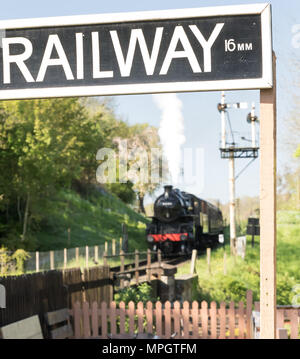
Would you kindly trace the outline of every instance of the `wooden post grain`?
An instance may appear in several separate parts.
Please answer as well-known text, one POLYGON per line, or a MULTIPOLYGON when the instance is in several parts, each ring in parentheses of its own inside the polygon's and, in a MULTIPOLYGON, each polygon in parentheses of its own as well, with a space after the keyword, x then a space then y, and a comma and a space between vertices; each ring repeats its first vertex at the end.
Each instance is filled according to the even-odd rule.
POLYGON ((260 145, 261 149, 260 160, 260 311, 261 324, 260 333, 262 339, 276 339, 276 61, 274 53, 273 55, 273 88, 260 90, 260 145))

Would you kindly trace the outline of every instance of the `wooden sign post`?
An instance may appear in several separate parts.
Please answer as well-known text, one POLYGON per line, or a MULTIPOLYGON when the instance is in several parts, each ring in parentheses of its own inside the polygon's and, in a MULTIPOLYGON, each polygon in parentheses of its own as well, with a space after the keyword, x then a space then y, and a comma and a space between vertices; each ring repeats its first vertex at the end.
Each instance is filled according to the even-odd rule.
POLYGON ((261 90, 260 95, 260 145, 261 149, 260 168, 260 233, 261 237, 260 242, 260 320, 261 324, 260 335, 262 339, 276 339, 276 61, 275 54, 273 54, 273 88, 261 90))

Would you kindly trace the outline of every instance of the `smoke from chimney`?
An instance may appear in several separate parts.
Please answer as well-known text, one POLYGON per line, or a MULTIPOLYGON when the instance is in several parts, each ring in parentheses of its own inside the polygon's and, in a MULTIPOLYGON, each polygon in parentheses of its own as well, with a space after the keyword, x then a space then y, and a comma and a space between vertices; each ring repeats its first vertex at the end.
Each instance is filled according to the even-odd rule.
POLYGON ((170 93, 172 94, 158 94, 152 95, 154 102, 161 111, 161 118, 159 130, 159 134, 163 149, 163 153, 167 161, 171 179, 170 179, 173 184, 178 183, 180 173, 181 161, 181 145, 185 142, 184 129, 184 120, 182 112, 182 103, 176 94, 170 93))

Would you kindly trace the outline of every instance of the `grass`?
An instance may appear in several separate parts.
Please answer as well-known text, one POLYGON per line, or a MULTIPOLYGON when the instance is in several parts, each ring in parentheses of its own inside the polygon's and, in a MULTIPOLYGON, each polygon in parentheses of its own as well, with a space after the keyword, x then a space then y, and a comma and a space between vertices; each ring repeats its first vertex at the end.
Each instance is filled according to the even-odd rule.
MULTIPOLYGON (((252 289, 255 301, 259 300, 260 267, 259 252, 259 237, 256 236, 255 247, 251 249, 251 239, 247 236, 247 246, 245 259, 230 256, 229 243, 226 244, 225 249, 227 256, 227 273, 225 276, 223 263, 224 251, 223 247, 212 251, 211 258, 211 273, 208 272, 206 256, 202 255, 197 259, 196 268, 199 278, 199 287, 194 289, 193 299, 219 302, 224 301, 228 302, 232 300, 236 302, 245 300, 246 289, 252 289)), ((277 241, 277 303, 280 305, 291 305, 299 293, 300 283, 300 270, 299 266, 300 258, 300 212, 285 212, 278 212, 277 241), (295 286, 298 284, 298 294, 295 286)), ((185 266, 178 268, 178 275, 188 273, 190 265, 189 263, 185 266)))
POLYGON ((47 206, 43 214, 47 220, 42 222, 40 228, 35 234, 37 250, 44 251, 87 246, 104 245, 105 241, 109 242, 114 238, 118 242, 122 234, 122 222, 127 224, 129 243, 129 250, 137 249, 142 250, 146 248, 145 235, 145 230, 147 219, 134 211, 113 195, 96 192, 90 198, 85 199, 75 192, 71 191, 61 191, 47 206), (70 228, 70 241, 68 234, 68 228, 70 228))

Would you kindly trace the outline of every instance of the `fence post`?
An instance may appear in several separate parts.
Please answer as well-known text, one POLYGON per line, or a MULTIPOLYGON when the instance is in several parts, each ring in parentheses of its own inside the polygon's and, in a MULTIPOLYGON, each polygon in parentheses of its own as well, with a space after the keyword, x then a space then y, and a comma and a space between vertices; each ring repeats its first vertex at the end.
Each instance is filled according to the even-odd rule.
POLYGON ((77 246, 75 249, 76 264, 78 267, 79 265, 79 249, 77 246))
POLYGON ((107 254, 106 250, 103 254, 103 262, 104 266, 107 266, 107 254))
MULTIPOLYGON (((122 271, 123 273, 125 268, 124 261, 125 257, 124 252, 122 249, 120 253, 121 267, 120 265, 121 276, 122 278, 122 271)), ((125 279, 121 278, 120 285, 121 289, 125 288, 124 287, 124 280, 125 279)))
POLYGON ((126 223, 123 223, 122 226, 122 236, 123 240, 122 245, 122 250, 124 250, 124 252, 128 252, 128 232, 126 223))
POLYGON ((147 281, 150 282, 151 280, 151 251, 149 248, 147 251, 147 281))
POLYGON ((197 255, 197 251, 195 248, 192 252, 192 253, 191 263, 190 274, 194 274, 195 272, 195 267, 197 255))
POLYGON ((138 271, 139 265, 139 251, 137 250, 135 250, 135 278, 136 284, 139 284, 139 269, 138 271))
POLYGON ((50 251, 50 269, 53 270, 54 270, 54 251, 50 251))
POLYGON ((86 259, 85 257, 86 261, 85 259, 85 265, 87 269, 89 265, 88 261, 89 263, 89 247, 87 246, 85 247, 86 257, 85 255, 86 259))
POLYGON ((207 259, 208 271, 210 275, 211 273, 211 248, 207 248, 207 259))
POLYGON ((67 268, 67 248, 64 248, 64 268, 67 268))
POLYGON ((116 243, 115 239, 112 239, 112 255, 115 256, 116 254, 116 243))
POLYGON ((109 242, 105 241, 104 252, 106 252, 107 255, 108 253, 108 243, 109 242))
POLYGON ((98 264, 99 260, 98 252, 98 248, 97 244, 94 248, 94 258, 95 264, 98 264))
POLYGON ((119 254, 123 248, 122 247, 123 243, 123 239, 124 238, 120 237, 120 241, 119 250, 119 254))
POLYGON ((40 252, 36 251, 36 272, 39 272, 39 253, 40 252))
POLYGON ((161 255, 161 251, 159 248, 157 252, 158 265, 159 269, 158 274, 158 278, 160 281, 161 275, 160 271, 161 265, 161 258, 162 260, 161 255))

